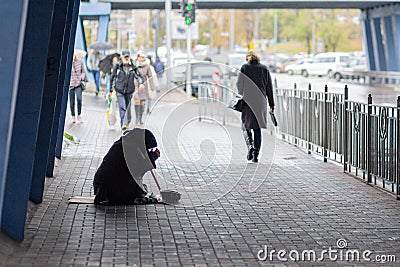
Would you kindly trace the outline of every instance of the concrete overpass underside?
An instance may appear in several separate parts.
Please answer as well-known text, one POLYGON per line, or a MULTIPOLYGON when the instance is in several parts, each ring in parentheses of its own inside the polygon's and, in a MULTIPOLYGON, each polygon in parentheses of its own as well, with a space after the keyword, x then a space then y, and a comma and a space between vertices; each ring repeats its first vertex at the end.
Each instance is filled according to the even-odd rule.
MULTIPOLYGON (((397 2, 395 1, 325 1, 321 0, 313 1, 280 0, 271 0, 267 1, 261 0, 244 1, 236 0, 226 1, 228 0, 218 1, 198 0, 196 1, 198 8, 203 9, 257 9, 264 8, 271 9, 282 8, 297 9, 320 8, 347 8, 363 9, 386 5, 389 4, 397 2)), ((144 1, 136 0, 99 0, 98 3, 111 3, 111 9, 164 9, 165 1, 155 0, 144 1)), ((179 9, 179 1, 172 1, 172 8, 179 9)))

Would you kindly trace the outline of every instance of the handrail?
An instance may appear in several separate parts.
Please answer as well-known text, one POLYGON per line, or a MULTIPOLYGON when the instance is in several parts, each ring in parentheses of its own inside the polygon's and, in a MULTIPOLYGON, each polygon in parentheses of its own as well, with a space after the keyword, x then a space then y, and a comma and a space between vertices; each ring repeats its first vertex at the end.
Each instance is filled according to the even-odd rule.
POLYGON ((375 84, 373 83, 386 84, 400 84, 400 72, 388 71, 354 71, 352 74, 353 77, 363 77, 368 79, 368 83, 364 78, 364 83, 375 84))
MULTIPOLYGON (((323 91, 313 91, 310 84, 307 90, 293 88, 289 89, 275 88, 274 92, 276 116, 279 123, 276 131, 281 139, 307 151, 322 156, 324 161, 332 160, 342 164, 345 172, 361 176, 366 183, 378 185, 395 194, 400 200, 400 95, 397 107, 373 104, 371 94, 365 103, 348 100, 348 88, 346 85, 343 93, 330 93, 326 85, 323 91)), ((233 111, 229 112, 227 108, 229 102, 237 93, 228 86, 202 83, 199 88, 199 120, 210 118, 216 119, 224 125, 229 122, 240 126, 240 119, 233 111)))

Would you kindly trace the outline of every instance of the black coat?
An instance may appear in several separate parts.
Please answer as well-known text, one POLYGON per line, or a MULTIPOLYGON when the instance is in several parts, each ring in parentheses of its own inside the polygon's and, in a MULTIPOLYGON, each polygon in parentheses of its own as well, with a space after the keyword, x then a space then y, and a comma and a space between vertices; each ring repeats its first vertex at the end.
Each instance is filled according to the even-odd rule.
POLYGON ((146 193, 133 177, 143 177, 144 173, 156 167, 155 162, 157 158, 154 152, 147 151, 147 148, 157 147, 157 143, 153 134, 147 130, 136 128, 125 134, 112 145, 95 174, 93 183, 95 196, 95 203, 98 204, 107 200, 111 204, 130 204, 134 203, 135 198, 142 198, 146 193))
POLYGON ((267 103, 266 99, 268 99, 268 103, 270 107, 274 106, 273 91, 272 82, 269 70, 265 65, 261 64, 257 61, 252 61, 243 65, 238 76, 237 86, 239 95, 242 95, 245 102, 242 109, 242 122, 245 129, 255 129, 266 128, 267 120, 267 103))
POLYGON ((135 79, 137 79, 140 84, 143 83, 143 79, 137 68, 134 64, 132 60, 130 60, 130 63, 128 67, 128 71, 126 74, 124 70, 124 65, 122 61, 120 61, 114 65, 111 76, 111 91, 116 90, 116 92, 124 94, 129 94, 134 92, 135 90, 135 79))
POLYGON ((109 150, 95 174, 93 183, 96 196, 95 201, 96 204, 108 200, 112 204, 128 204, 133 203, 134 199, 144 197, 145 193, 142 189, 134 180, 127 166, 124 156, 122 142, 122 137, 115 142, 109 150))

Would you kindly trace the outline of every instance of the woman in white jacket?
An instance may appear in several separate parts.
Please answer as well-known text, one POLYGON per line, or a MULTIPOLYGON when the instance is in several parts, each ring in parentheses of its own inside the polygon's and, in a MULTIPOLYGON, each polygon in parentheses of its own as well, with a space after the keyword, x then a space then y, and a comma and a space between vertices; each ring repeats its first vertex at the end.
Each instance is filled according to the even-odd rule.
POLYGON ((136 124, 143 124, 142 118, 144 110, 144 105, 147 101, 147 111, 150 112, 151 99, 156 97, 157 88, 158 84, 157 77, 154 69, 149 60, 148 60, 143 52, 139 51, 137 54, 136 65, 138 69, 145 81, 145 88, 146 92, 141 95, 146 96, 145 99, 142 96, 139 100, 139 94, 136 98, 134 93, 135 104, 136 120, 136 124))

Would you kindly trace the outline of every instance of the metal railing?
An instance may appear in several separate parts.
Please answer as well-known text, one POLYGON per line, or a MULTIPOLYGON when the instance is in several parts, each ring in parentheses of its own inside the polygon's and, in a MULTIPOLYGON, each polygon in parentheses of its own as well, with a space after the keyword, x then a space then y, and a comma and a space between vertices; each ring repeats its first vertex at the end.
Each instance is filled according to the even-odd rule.
POLYGON ((198 90, 199 112, 199 120, 209 118, 216 119, 224 125, 229 124, 236 124, 240 125, 240 121, 238 119, 238 114, 232 110, 227 109, 230 100, 234 98, 237 94, 237 90, 228 85, 222 84, 216 84, 204 82, 199 84, 198 90))
MULTIPOLYGON (((322 156, 325 162, 329 159, 342 164, 345 172, 354 174, 369 184, 378 185, 397 195, 400 200, 400 132, 399 128, 400 122, 400 95, 397 100, 397 107, 390 107, 371 104, 373 96, 369 95, 367 103, 349 101, 347 84, 343 94, 328 92, 327 85, 322 93, 313 91, 310 84, 307 90, 275 88, 276 115, 278 122, 277 132, 279 137, 288 142, 306 150, 309 154, 313 153, 322 156)), ((233 123, 239 126, 238 113, 232 111, 227 108, 230 100, 237 94, 235 90, 227 86, 204 83, 199 85, 199 120, 210 118, 216 119, 224 124, 233 123)))
POLYGON ((396 85, 400 85, 400 72, 386 71, 356 71, 350 75, 353 77, 361 78, 365 78, 363 80, 364 83, 373 84, 379 84, 396 85))
POLYGON ((308 90, 286 89, 275 89, 275 96, 277 109, 276 115, 280 123, 279 130, 283 140, 306 149, 310 153, 315 153, 323 156, 325 162, 329 159, 343 164, 345 172, 354 172, 356 176, 362 175, 362 179, 369 183, 378 185, 396 194, 398 199, 400 195, 399 187, 400 177, 400 135, 399 131, 400 117, 400 96, 397 107, 389 107, 372 104, 372 96, 369 95, 367 104, 348 100, 348 89, 346 85, 343 94, 329 93, 326 85, 324 92, 316 92, 311 90, 311 85, 308 90))

